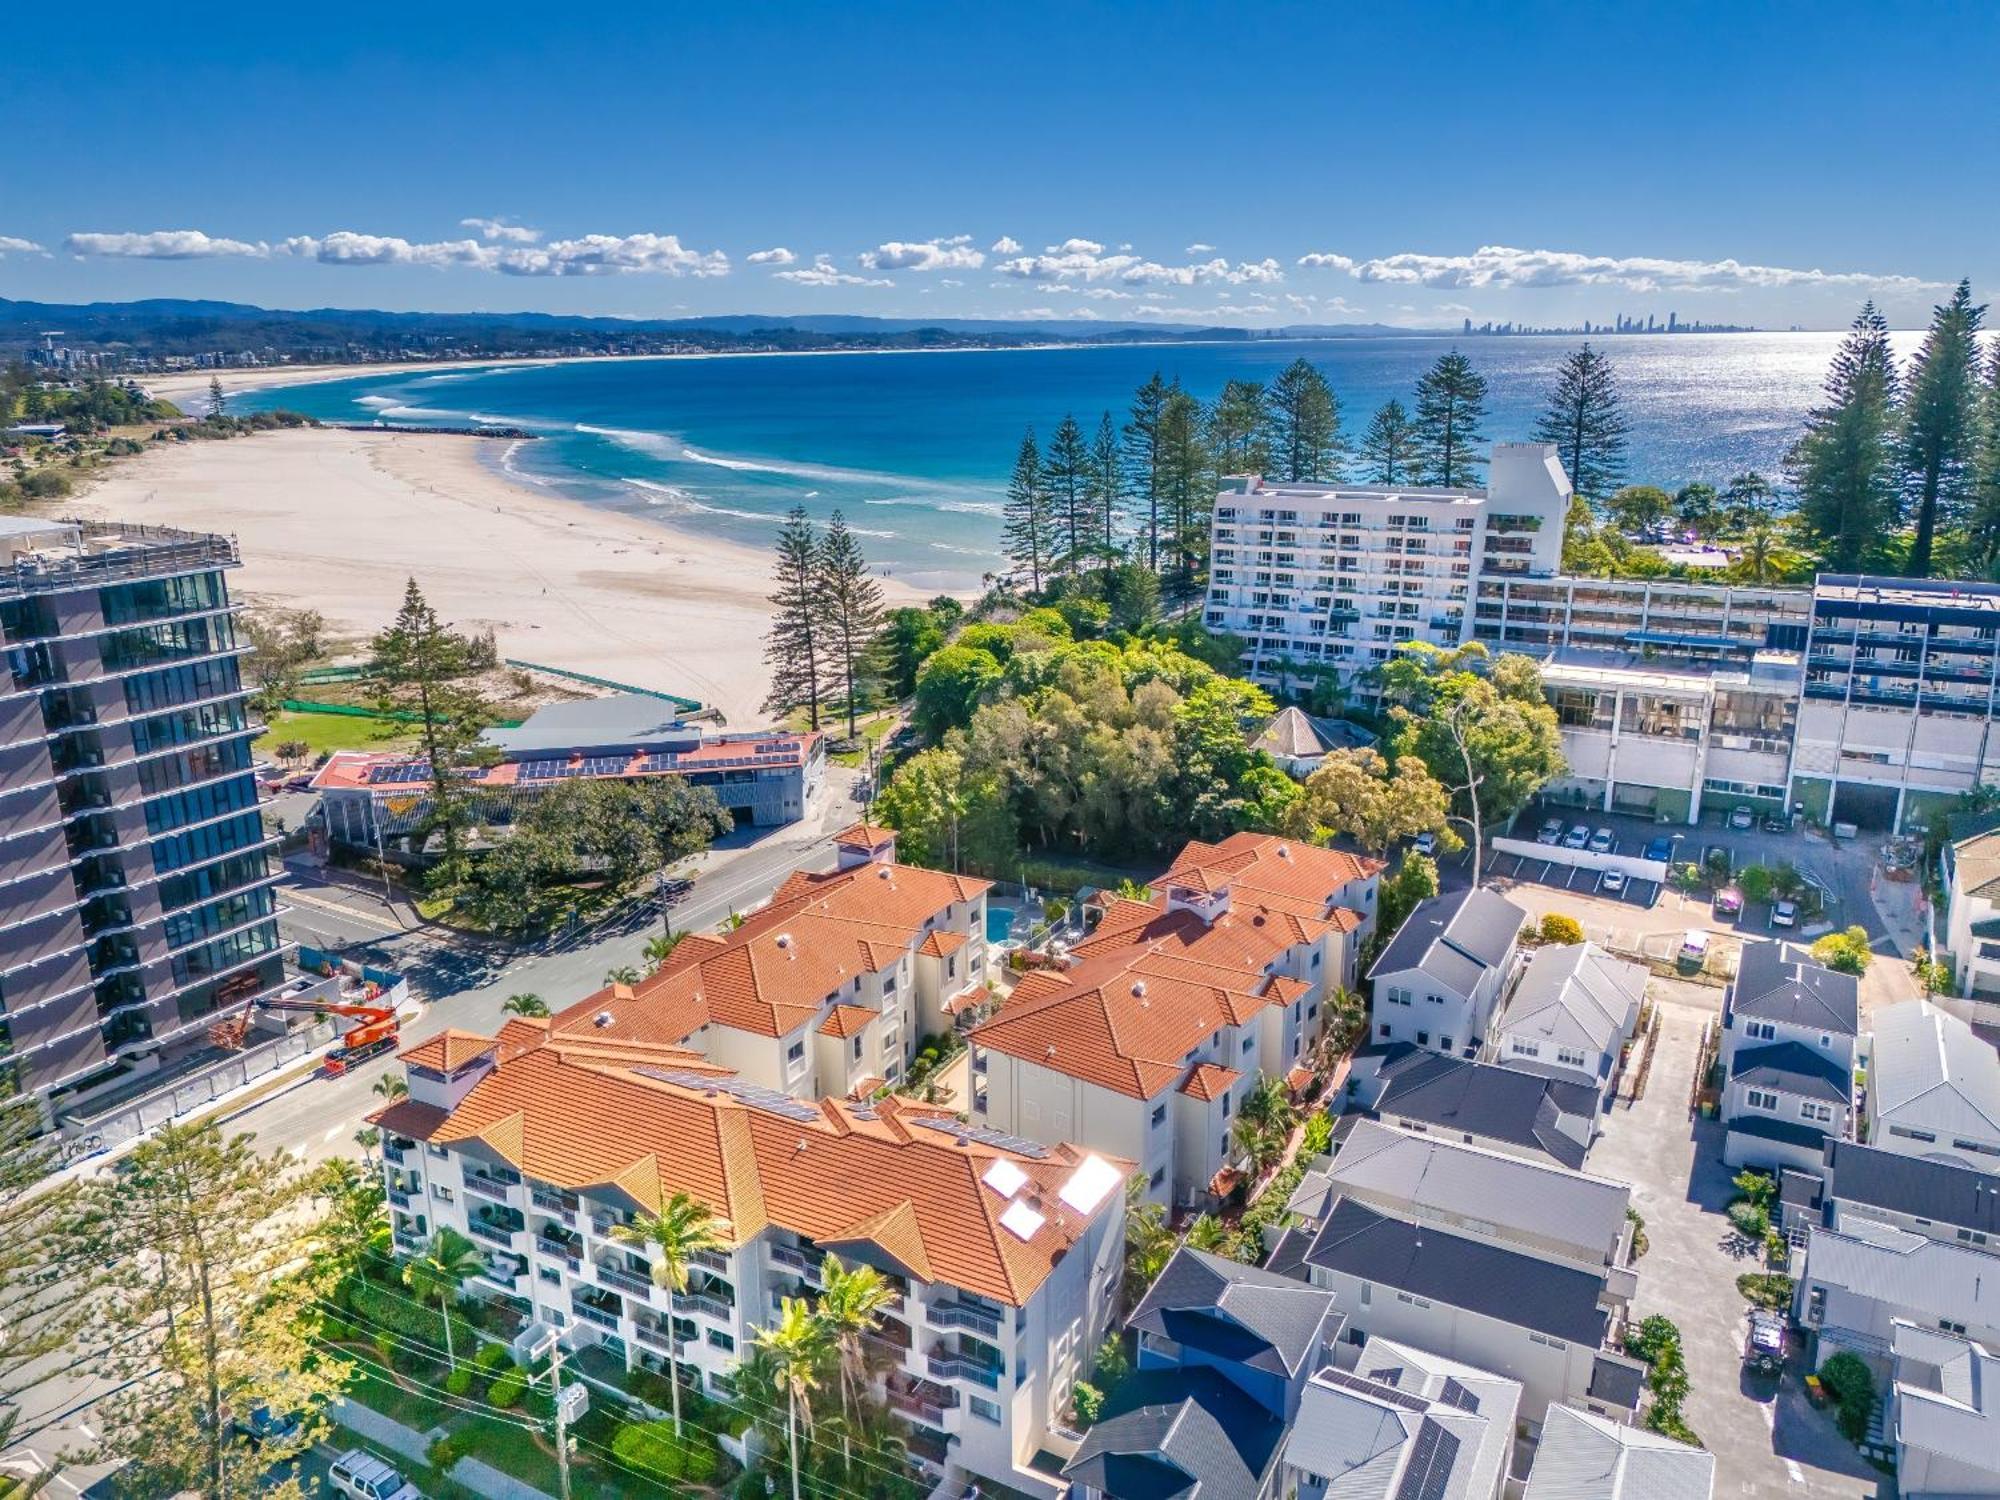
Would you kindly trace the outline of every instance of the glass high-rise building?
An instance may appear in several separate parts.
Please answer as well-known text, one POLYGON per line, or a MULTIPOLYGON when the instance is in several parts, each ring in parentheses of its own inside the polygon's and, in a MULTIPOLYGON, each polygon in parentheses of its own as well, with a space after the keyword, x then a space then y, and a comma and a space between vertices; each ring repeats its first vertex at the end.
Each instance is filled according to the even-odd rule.
POLYGON ((258 810, 239 640, 224 576, 239 558, 228 538, 152 527, 0 517, 0 642, 8 672, 0 687, 0 1092, 31 1092, 46 1100, 51 1118, 156 1073, 165 1077, 207 1046, 207 1025, 282 981, 272 847, 258 810))

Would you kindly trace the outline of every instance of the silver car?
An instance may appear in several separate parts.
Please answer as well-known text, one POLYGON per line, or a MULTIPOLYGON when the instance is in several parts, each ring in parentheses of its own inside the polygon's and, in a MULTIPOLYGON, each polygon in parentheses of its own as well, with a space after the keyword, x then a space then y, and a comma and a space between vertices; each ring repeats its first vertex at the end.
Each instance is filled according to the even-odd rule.
POLYGON ((1552 846, 1561 843, 1564 827, 1561 818, 1550 818, 1541 825, 1536 840, 1538 844, 1552 846))
POLYGON ((1590 831, 1587 825, 1578 824, 1571 827, 1563 839, 1563 847, 1574 850, 1583 849, 1590 839, 1590 831))
POLYGON ((364 1449, 354 1449, 342 1454, 329 1468, 329 1480, 335 1490, 356 1500, 424 1500, 421 1492, 388 1463, 364 1449))
POLYGON ((1614 831, 1608 828, 1598 828, 1589 841, 1589 851, 1596 853, 1611 853, 1616 846, 1616 837, 1614 831))

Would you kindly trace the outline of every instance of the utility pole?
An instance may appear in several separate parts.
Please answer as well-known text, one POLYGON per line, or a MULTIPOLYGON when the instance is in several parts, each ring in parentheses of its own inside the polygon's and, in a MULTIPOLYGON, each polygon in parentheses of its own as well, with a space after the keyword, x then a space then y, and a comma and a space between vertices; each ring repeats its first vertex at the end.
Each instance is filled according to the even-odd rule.
POLYGON ((560 1485, 560 1500, 571 1500, 571 1491, 569 1423, 584 1413, 588 1405, 588 1389, 580 1384, 566 1388, 562 1380, 564 1353, 558 1334, 552 1330, 545 1341, 529 1352, 531 1359, 546 1353, 550 1359, 550 1384, 555 1426, 560 1485))

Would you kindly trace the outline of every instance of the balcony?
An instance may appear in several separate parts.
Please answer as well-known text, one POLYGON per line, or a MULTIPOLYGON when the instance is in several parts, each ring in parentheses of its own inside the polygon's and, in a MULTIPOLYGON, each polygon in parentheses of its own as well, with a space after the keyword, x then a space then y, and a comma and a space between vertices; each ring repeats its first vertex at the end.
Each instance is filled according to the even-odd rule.
POLYGON ((735 1314, 734 1305, 719 1299, 696 1293, 679 1293, 673 1297, 673 1309, 677 1312, 695 1313, 727 1323, 733 1323, 735 1314))
POLYGON ((554 1238, 545 1234, 537 1237, 536 1247, 541 1254, 564 1262, 573 1273, 581 1274, 582 1264, 580 1243, 554 1238))
POLYGON ((1001 1326, 999 1317, 960 1303, 932 1303, 927 1310, 932 1325, 941 1328, 967 1330, 992 1341, 1000 1338, 1001 1326))
POLYGON ((640 1322, 634 1324, 636 1341, 648 1347, 679 1356, 685 1353, 691 1341, 685 1338, 672 1337, 665 1329, 652 1324, 640 1322))
POLYGON ((463 1180, 464 1186, 468 1192, 501 1203, 510 1203, 514 1201, 513 1196, 514 1185, 493 1179, 467 1173, 463 1180))
POLYGON ((390 1186, 386 1191, 387 1200, 393 1206, 407 1210, 413 1207, 411 1193, 390 1186))
POLYGON ((400 1248, 415 1253, 425 1250, 425 1239, 414 1231, 399 1228, 394 1231, 394 1243, 400 1248))
POLYGON ((798 1271, 810 1282, 818 1283, 820 1279, 820 1261, 801 1247, 779 1244, 770 1247, 769 1254, 774 1262, 798 1271))
MULTIPOLYGON (((584 1321, 614 1331, 619 1327, 619 1317, 616 1311, 608 1310, 587 1300, 580 1294, 572 1295, 572 1312, 584 1321)), ((617 1307, 617 1298, 612 1298, 613 1307, 617 1307)))
POLYGON ((1000 1368, 986 1365, 966 1357, 932 1353, 926 1358, 929 1374, 940 1379, 972 1381, 988 1389, 998 1390, 1001 1372, 1000 1368))
POLYGON ((467 1225, 469 1233, 476 1238, 512 1250, 515 1235, 518 1231, 509 1230, 487 1222, 476 1217, 468 1217, 467 1225))
POLYGON ((693 1253, 690 1257, 690 1264, 720 1274, 729 1274, 730 1266, 728 1256, 711 1251, 701 1250, 693 1253))
POLYGON ((572 1199, 565 1199, 561 1194, 538 1188, 531 1192, 531 1202, 535 1208, 549 1214, 567 1226, 574 1227, 576 1222, 576 1202, 572 1199))
POLYGON ((385 1159, 400 1164, 407 1163, 410 1149, 403 1144, 388 1140, 384 1140, 381 1147, 382 1153, 385 1159))
POLYGON ((599 1263, 596 1267, 597 1278, 602 1284, 643 1297, 650 1296, 655 1286, 649 1276, 641 1275, 620 1267, 599 1263))

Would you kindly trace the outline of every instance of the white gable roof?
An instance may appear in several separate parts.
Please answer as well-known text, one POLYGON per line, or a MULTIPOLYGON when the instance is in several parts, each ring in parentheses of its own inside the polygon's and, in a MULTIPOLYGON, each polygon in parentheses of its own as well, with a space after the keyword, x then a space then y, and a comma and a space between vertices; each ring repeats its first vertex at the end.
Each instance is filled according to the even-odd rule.
POLYGON ((1869 1081, 1874 1111, 1886 1122, 1928 1130, 1936 1134, 1942 1151, 1953 1136, 2000 1140, 2000 1055, 1963 1021, 1926 1001, 1918 1000, 1892 1005, 1875 1012, 1869 1081))

